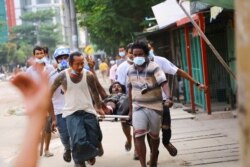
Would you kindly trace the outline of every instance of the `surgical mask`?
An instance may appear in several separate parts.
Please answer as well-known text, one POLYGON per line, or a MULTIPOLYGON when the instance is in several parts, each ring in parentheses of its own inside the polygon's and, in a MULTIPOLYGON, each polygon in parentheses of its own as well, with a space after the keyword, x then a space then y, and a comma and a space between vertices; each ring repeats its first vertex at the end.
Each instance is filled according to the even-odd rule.
POLYGON ((89 70, 90 70, 90 68, 88 64, 89 63, 85 63, 84 65, 84 69, 89 70))
POLYGON ((123 51, 124 52, 119 52, 119 56, 122 57, 126 56, 125 55, 125 52, 123 51))
POLYGON ((80 76, 80 73, 72 69, 71 73, 74 75, 79 76, 80 76))
POLYGON ((35 57, 35 62, 39 64, 42 64, 46 62, 46 58, 44 57, 40 59, 36 58, 35 57))
POLYGON ((135 57, 133 61, 135 65, 141 66, 142 65, 145 63, 145 57, 135 57))
POLYGON ((152 61, 155 55, 154 54, 153 50, 150 50, 149 53, 148 57, 150 61, 152 61))
POLYGON ((57 66, 57 68, 61 71, 68 68, 69 66, 67 61, 66 60, 62 60, 57 66))
POLYGON ((131 63, 134 63, 132 59, 128 58, 127 57, 127 61, 131 63))

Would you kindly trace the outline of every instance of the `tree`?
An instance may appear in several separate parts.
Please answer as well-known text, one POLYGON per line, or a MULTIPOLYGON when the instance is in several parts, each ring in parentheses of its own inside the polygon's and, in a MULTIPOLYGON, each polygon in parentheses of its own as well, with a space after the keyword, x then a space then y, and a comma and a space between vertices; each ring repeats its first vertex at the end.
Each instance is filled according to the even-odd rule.
POLYGON ((51 10, 40 10, 42 11, 32 12, 28 12, 24 14, 20 17, 22 20, 23 24, 18 26, 14 27, 13 31, 15 35, 13 36, 15 36, 11 41, 15 42, 19 45, 21 45, 21 43, 24 43, 31 46, 37 44, 46 45, 50 47, 51 48, 55 48, 57 44, 61 42, 60 39, 62 39, 60 33, 60 29, 59 25, 57 25, 53 24, 52 19, 55 15, 55 13, 51 10))
POLYGON ((88 31, 90 35, 91 42, 97 45, 98 49, 105 49, 109 53, 114 54, 118 47, 121 45, 125 46, 133 40, 133 32, 141 32, 145 27, 144 17, 153 17, 153 14, 150 7, 162 1, 158 0, 149 0, 145 1, 143 0, 131 1, 109 0, 77 0, 76 5, 77 11, 83 15, 80 19, 80 25, 87 27, 88 31))

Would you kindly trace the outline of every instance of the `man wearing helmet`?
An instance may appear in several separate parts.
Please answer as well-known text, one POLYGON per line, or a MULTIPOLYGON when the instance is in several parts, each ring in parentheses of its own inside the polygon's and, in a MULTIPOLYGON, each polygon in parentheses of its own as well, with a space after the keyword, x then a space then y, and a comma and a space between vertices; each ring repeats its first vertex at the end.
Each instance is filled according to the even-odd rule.
MULTIPOLYGON (((63 92, 61 87, 58 87, 52 97, 52 101, 55 115, 56 116, 57 124, 57 128, 59 132, 61 141, 64 147, 65 152, 64 150, 63 158, 66 162, 70 162, 71 160, 70 138, 69 136, 65 118, 62 118, 62 109, 64 105, 64 92, 63 92)), ((49 76, 49 81, 51 85, 60 72, 67 68, 68 68, 68 59, 70 52, 70 48, 66 47, 62 47, 57 49, 56 49, 53 56, 56 61, 57 65, 57 68, 53 71, 51 72, 49 76)))

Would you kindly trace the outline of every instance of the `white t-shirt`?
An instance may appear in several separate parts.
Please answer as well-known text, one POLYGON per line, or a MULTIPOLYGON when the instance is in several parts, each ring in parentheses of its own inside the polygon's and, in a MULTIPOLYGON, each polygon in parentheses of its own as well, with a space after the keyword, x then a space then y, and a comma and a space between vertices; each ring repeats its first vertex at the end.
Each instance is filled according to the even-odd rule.
MULTIPOLYGON (((176 66, 167 59, 163 57, 157 56, 155 54, 154 58, 154 62, 159 65, 162 70, 163 70, 165 74, 169 74, 174 75, 177 73, 178 69, 176 66)), ((163 91, 162 90, 162 95, 164 101, 165 99, 166 101, 167 97, 163 91)))
MULTIPOLYGON (((62 110, 64 106, 65 102, 64 97, 64 93, 61 86, 57 88, 53 95, 52 100, 53 105, 55 114, 56 115, 62 114, 62 110)), ((50 85, 52 85, 54 81, 57 77, 59 74, 59 73, 56 68, 56 70, 52 71, 49 76, 49 81, 50 85)))
POLYGON ((163 57, 157 56, 155 54, 154 58, 154 62, 159 65, 162 70, 163 70, 165 74, 169 74, 174 75, 177 73, 178 68, 172 63, 167 59, 163 57))
MULTIPOLYGON (((33 65, 29 67, 26 71, 29 75, 31 75, 32 78, 38 83, 39 83, 41 79, 37 71, 34 67, 33 65)), ((44 68, 44 72, 45 72, 49 75, 54 69, 54 67, 53 66, 49 64, 45 64, 44 68)))
POLYGON ((113 64, 115 65, 111 66, 109 75, 109 79, 115 81, 116 80, 116 76, 117 64, 113 64))
POLYGON ((122 85, 127 86, 126 83, 127 85, 127 75, 129 68, 131 65, 126 61, 124 62, 118 66, 116 73, 117 78, 116 81, 117 81, 122 84, 122 85))

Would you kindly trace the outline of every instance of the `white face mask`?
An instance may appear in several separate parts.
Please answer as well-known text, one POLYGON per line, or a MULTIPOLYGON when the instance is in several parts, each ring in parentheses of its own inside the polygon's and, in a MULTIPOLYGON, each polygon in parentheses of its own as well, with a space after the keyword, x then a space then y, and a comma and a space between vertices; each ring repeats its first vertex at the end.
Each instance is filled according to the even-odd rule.
POLYGON ((155 55, 154 54, 153 50, 150 50, 149 53, 148 57, 150 61, 152 61, 155 55))
POLYGON ((39 64, 42 64, 46 62, 46 58, 44 57, 40 59, 36 58, 35 57, 35 62, 39 64))
POLYGON ((125 52, 123 51, 124 52, 119 52, 119 56, 122 57, 126 56, 125 55, 125 52))

